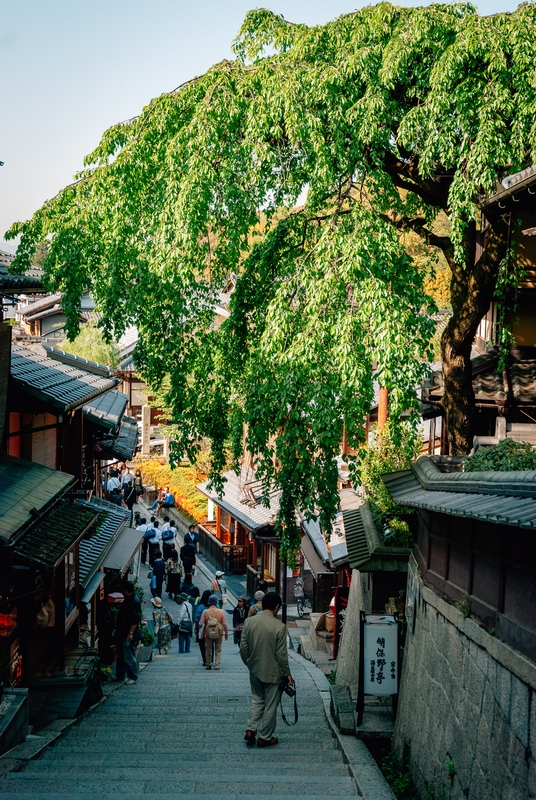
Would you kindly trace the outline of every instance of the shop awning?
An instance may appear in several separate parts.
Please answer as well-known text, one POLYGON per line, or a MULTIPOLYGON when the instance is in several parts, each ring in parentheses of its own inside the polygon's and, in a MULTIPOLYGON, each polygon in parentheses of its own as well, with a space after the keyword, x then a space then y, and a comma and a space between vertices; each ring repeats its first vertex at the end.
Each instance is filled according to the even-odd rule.
POLYGON ((106 569, 118 571, 122 574, 128 567, 141 543, 143 536, 143 532, 130 528, 125 528, 120 534, 103 561, 102 566, 106 569))
POLYGON ((121 530, 126 527, 130 519, 130 514, 128 510, 102 499, 94 498, 88 501, 77 501, 77 505, 88 508, 99 514, 98 520, 88 536, 79 543, 79 578, 81 586, 85 589, 119 535, 121 530))
POLYGON ((304 536, 301 541, 300 549, 308 564, 314 577, 317 578, 323 574, 332 574, 332 571, 325 565, 316 552, 312 543, 308 537, 304 536))
POLYGON ((81 598, 81 602, 85 603, 89 603, 100 585, 100 584, 104 579, 106 575, 102 572, 96 572, 90 580, 81 598))

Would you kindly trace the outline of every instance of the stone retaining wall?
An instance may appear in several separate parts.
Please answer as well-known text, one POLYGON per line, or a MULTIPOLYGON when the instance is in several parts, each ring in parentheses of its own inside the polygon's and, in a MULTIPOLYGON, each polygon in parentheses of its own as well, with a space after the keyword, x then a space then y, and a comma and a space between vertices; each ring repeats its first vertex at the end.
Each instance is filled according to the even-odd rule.
POLYGON ((536 687, 536 665, 470 619, 462 617, 457 608, 442 599, 421 581, 413 634, 407 633, 399 706, 395 729, 394 746, 399 755, 409 755, 415 783, 422 797, 427 797, 425 785, 430 784, 436 793, 434 797, 447 797, 451 800, 531 800, 536 798, 536 705, 534 698, 536 687))

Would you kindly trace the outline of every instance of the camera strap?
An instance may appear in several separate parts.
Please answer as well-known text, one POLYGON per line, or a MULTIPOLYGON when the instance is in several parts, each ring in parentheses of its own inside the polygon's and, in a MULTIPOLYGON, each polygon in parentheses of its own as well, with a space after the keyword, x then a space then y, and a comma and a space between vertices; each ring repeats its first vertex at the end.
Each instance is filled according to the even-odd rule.
POLYGON ((285 724, 290 727, 296 725, 298 718, 297 695, 295 691, 294 695, 294 723, 288 721, 285 715, 283 708, 282 698, 285 693, 284 691, 280 691, 280 706, 282 719, 285 724))

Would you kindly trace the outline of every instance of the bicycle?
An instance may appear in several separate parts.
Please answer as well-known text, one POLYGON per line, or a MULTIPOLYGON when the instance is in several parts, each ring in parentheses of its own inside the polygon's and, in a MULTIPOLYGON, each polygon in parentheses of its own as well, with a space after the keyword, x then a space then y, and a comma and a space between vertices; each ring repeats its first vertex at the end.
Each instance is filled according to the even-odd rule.
POLYGON ((312 612, 312 605, 310 599, 304 593, 302 596, 298 597, 296 602, 298 615, 301 619, 307 611, 308 613, 312 612))

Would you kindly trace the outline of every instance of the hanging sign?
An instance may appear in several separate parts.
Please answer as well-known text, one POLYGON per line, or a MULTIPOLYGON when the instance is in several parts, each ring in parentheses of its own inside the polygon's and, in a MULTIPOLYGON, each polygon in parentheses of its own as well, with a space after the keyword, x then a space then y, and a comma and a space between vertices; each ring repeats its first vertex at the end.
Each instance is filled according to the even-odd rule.
POLYGON ((363 650, 364 654, 363 665, 363 694, 379 696, 390 696, 398 693, 398 622, 393 615, 365 615, 363 634, 364 638, 363 650))

